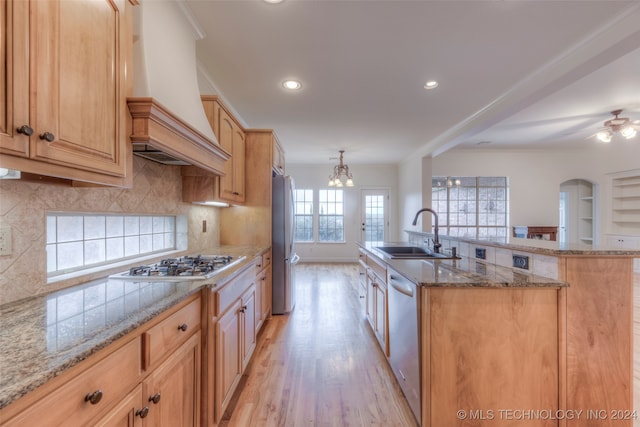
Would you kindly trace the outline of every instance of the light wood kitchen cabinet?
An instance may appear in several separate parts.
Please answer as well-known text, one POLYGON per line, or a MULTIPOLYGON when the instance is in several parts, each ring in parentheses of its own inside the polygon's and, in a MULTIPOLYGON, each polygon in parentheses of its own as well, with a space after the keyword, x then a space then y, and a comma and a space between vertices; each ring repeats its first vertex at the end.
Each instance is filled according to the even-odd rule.
POLYGON ((131 122, 125 98, 131 93, 130 71, 132 42, 131 5, 127 0, 106 1, 23 1, 1 0, 2 39, 8 41, 0 51, 2 58, 2 110, 0 126, 0 163, 2 167, 29 173, 116 186, 131 186, 132 154, 128 138, 131 122))
POLYGON ((95 427, 143 427, 141 414, 148 410, 148 405, 146 411, 143 402, 142 384, 140 384, 124 398, 110 411, 103 417, 95 423, 95 427))
MULTIPOLYGON (((140 361, 141 347, 140 337, 129 340, 125 345, 117 345, 116 349, 103 352, 95 357, 87 359, 68 373, 69 379, 63 383, 53 382, 47 383, 37 393, 43 397, 38 398, 23 411, 8 421, 2 423, 2 427, 25 426, 36 426, 45 419, 52 425, 75 425, 79 426, 88 425, 93 420, 99 419, 103 413, 113 405, 118 403, 142 378, 142 370, 140 361)), ((27 395, 30 399, 35 396, 27 395)))
POLYGON ((239 383, 241 377, 256 347, 256 263, 255 259, 227 283, 219 284, 220 288, 213 290, 209 296, 208 311, 209 331, 205 353, 205 374, 203 420, 203 424, 212 425, 219 423, 239 383))
POLYGON ((273 147, 272 153, 273 159, 273 169, 276 174, 283 175, 285 174, 285 156, 284 151, 279 141, 275 137, 273 147))
POLYGON ((164 362, 150 374, 143 384, 145 403, 150 408, 147 415, 143 421, 144 425, 149 427, 198 426, 200 419, 200 369, 201 343, 200 331, 197 331, 164 362))
MULTIPOLYGON (((211 176, 207 179, 201 178, 183 178, 183 183, 187 188, 187 194, 182 196, 184 201, 207 201, 216 200, 223 201, 233 204, 242 204, 245 200, 245 153, 246 149, 245 132, 225 106, 221 103, 217 96, 203 95, 201 99, 205 114, 221 147, 231 154, 231 158, 224 164, 224 176, 211 176)), ((183 173, 183 176, 198 176, 186 168, 189 173, 183 173)))
POLYGON ((198 294, 170 309, 84 360, 2 410, 0 417, 2 427, 42 425, 44 419, 48 425, 83 426, 91 425, 106 426, 198 426, 200 419, 200 376, 201 342, 200 327, 201 299, 198 294))
POLYGON ((387 333, 388 333, 387 320, 387 286, 386 281, 377 276, 373 269, 368 269, 366 283, 366 315, 370 325, 385 355, 389 356, 387 333))
POLYGON ((367 301, 366 297, 367 293, 367 279, 366 256, 367 258, 366 252, 359 248, 359 253, 358 270, 359 276, 358 295, 360 303, 361 309, 362 314, 366 317, 367 311, 367 301))
POLYGON ((265 322, 271 314, 272 302, 272 278, 271 255, 271 249, 269 249, 261 255, 256 263, 256 268, 257 272, 256 277, 256 334, 259 332, 265 322))
POLYGON ((263 130, 247 129, 246 134, 246 196, 244 205, 246 209, 220 209, 220 244, 238 245, 271 246, 271 239, 272 215, 271 211, 272 197, 272 153, 277 140, 275 133, 271 130, 263 130))

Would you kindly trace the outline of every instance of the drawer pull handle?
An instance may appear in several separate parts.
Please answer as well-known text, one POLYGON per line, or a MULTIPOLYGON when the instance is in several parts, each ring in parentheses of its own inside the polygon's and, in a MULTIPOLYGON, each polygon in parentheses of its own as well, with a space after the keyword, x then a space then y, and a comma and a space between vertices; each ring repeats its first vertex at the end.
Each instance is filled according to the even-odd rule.
POLYGON ((23 125, 17 128, 17 132, 20 134, 25 134, 23 135, 29 136, 33 135, 34 131, 30 126, 26 125, 23 125))
POLYGON ((187 331, 188 327, 189 326, 185 323, 184 323, 178 326, 178 328, 179 330, 184 332, 187 331))
POLYGON ((136 411, 135 415, 141 417, 139 418, 144 418, 148 415, 149 411, 149 407, 145 406, 145 407, 136 411))
POLYGON ((93 405, 98 404, 101 400, 103 396, 103 394, 102 390, 98 390, 91 393, 88 393, 85 397, 85 402, 89 402, 93 405))
POLYGON ((40 139, 45 140, 48 142, 53 142, 55 139, 55 135, 49 132, 45 132, 39 136, 40 139))
POLYGON ((157 404, 159 403, 161 398, 161 394, 159 392, 149 398, 149 401, 155 404, 157 404))

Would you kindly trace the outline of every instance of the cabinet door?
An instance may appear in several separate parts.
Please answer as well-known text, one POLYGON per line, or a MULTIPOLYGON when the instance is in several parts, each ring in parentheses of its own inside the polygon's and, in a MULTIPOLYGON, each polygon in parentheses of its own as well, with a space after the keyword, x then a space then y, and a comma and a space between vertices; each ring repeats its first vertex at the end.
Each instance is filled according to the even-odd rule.
POLYGON ((244 202, 245 198, 245 134, 229 114, 223 108, 216 104, 215 109, 217 113, 217 135, 218 141, 222 148, 231 153, 231 159, 225 163, 224 171, 225 175, 220 177, 219 192, 220 198, 230 202, 244 202))
POLYGON ((215 380, 216 384, 215 403, 215 418, 218 422, 221 418, 223 410, 226 407, 241 376, 240 354, 240 317, 241 301, 237 300, 229 309, 218 321, 216 325, 216 359, 215 380))
POLYGON ((232 195, 235 202, 245 202, 245 196, 245 134, 238 126, 234 124, 233 141, 233 151, 232 156, 233 172, 232 195))
POLYGON ((270 266, 264 270, 260 283, 262 295, 261 303, 262 319, 263 323, 267 319, 268 319, 271 312, 272 302, 272 267, 270 266))
POLYGON ((28 47, 29 39, 28 29, 29 5, 27 1, 0 0, 0 152, 22 157, 28 156, 29 142, 29 136, 17 132, 17 128, 24 125, 29 125, 29 88, 28 84, 29 70, 29 51, 28 47))
POLYGON ((148 410, 148 405, 144 405, 142 401, 142 386, 140 383, 135 389, 128 394, 125 398, 103 417, 93 425, 96 427, 141 427, 143 418, 145 417, 148 410))
POLYGON ((242 316, 242 328, 243 332, 242 337, 242 371, 244 371, 256 346, 256 313, 255 286, 252 287, 242 298, 242 306, 241 310, 242 316))
POLYGON ((386 325, 387 321, 386 286, 378 282, 375 290, 376 294, 375 301, 375 326, 374 330, 381 346, 385 354, 388 355, 386 343, 387 329, 386 325))
POLYGON ((128 114, 126 103, 125 73, 128 48, 131 44, 126 23, 125 0, 74 1, 51 0, 31 2, 30 42, 31 87, 31 125, 35 132, 31 139, 30 156, 35 159, 114 176, 124 176, 126 164, 127 137, 126 126, 128 114))
POLYGON ((154 427, 167 426, 165 427, 194 426, 199 425, 200 377, 200 331, 198 331, 155 370, 151 374, 143 384, 143 401, 149 408, 148 414, 143 421, 145 426, 154 427))
POLYGON ((369 323, 373 330, 375 331, 375 317, 376 305, 375 301, 376 293, 376 284, 373 275, 368 272, 366 275, 366 316, 369 323))

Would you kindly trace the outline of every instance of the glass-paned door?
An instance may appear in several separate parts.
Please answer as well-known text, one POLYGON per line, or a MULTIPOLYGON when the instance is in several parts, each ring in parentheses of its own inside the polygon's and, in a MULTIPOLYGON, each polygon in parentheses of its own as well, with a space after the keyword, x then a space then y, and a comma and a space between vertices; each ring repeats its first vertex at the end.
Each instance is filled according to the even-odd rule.
POLYGON ((362 209, 361 234, 361 241, 366 242, 380 242, 385 241, 388 236, 389 225, 388 214, 388 205, 389 197, 388 190, 362 190, 362 198, 361 205, 362 209))

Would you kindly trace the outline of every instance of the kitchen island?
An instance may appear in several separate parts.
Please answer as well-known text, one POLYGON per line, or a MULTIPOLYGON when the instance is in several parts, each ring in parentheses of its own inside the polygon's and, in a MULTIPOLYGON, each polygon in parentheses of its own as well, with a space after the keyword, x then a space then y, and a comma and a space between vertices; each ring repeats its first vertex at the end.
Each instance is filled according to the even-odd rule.
MULTIPOLYGON (((366 266, 377 264, 401 274, 419 286, 420 353, 422 404, 421 422, 423 426, 458 425, 546 425, 561 426, 604 425, 631 426, 635 416, 631 399, 633 382, 631 337, 632 315, 633 258, 640 256, 638 251, 530 248, 514 245, 451 238, 444 241, 445 252, 454 246, 461 257, 456 260, 416 260, 394 259, 376 248, 380 243, 360 244, 361 262, 364 254, 366 266)), ((419 244, 427 234, 417 232, 413 244, 419 244)), ((389 350, 393 353, 393 335, 388 336, 389 350)))
MULTIPOLYGON (((559 398, 560 356, 561 331, 558 312, 567 283, 461 257, 447 260, 395 259, 376 248, 382 244, 368 243, 359 246, 365 265, 384 266, 387 274, 389 331, 388 338, 388 357, 402 387, 406 369, 394 366, 394 352, 402 352, 406 344, 394 341, 403 333, 394 331, 393 318, 407 311, 394 304, 395 276, 400 275, 416 285, 417 319, 404 318, 404 326, 417 321, 420 375, 420 408, 414 411, 422 426, 479 425, 491 419, 491 425, 513 425, 514 420, 500 410, 525 408, 557 411, 559 398)), ((533 420, 521 425, 558 425, 550 420, 533 420)))

